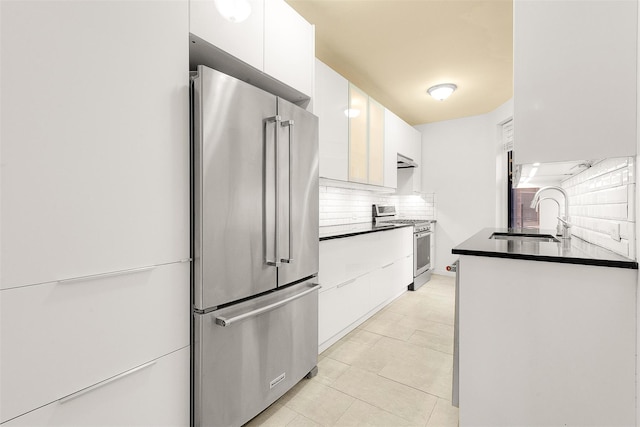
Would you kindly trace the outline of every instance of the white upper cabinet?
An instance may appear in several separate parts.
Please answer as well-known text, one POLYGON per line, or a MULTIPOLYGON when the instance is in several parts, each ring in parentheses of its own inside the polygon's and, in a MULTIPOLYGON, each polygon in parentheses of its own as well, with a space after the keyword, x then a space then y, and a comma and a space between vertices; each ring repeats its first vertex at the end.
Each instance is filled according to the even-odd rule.
POLYGON ((314 27, 310 24, 283 0, 265 0, 264 43, 264 72, 309 96, 313 93, 315 49, 314 27))
MULTIPOLYGON (((421 161, 421 133, 390 111, 386 109, 385 114, 385 131, 386 139, 385 143, 395 147, 393 155, 393 167, 396 167, 397 154, 400 154, 413 160, 416 164, 420 165, 421 161)), ((406 194, 416 193, 421 191, 421 167, 405 169, 395 169, 393 178, 395 182, 387 184, 385 175, 385 186, 397 189, 399 193, 406 194)))
POLYGON ((554 1, 516 0, 514 6, 514 154, 516 163, 548 162, 636 155, 637 85, 637 46, 638 2, 634 0, 574 1, 558 0, 554 1))
POLYGON ((251 7, 251 14, 243 22, 232 22, 225 18, 216 7, 215 0, 190 0, 190 32, 195 35, 209 42, 255 68, 262 70, 264 65, 264 0, 247 0, 251 7))
POLYGON ((413 160, 418 166, 421 162, 421 133, 410 125, 398 118, 396 119, 401 121, 398 125, 399 130, 398 133, 398 153, 413 160))
POLYGON ((368 116, 368 183, 374 185, 383 186, 385 182, 384 174, 385 170, 385 160, 384 122, 385 108, 371 97, 369 97, 368 116))
POLYGON ((314 27, 310 24, 283 0, 247 0, 252 11, 244 21, 234 22, 224 17, 214 0, 190 0, 190 32, 195 35, 256 69, 310 97, 313 91, 315 46, 314 27))
POLYGON ((319 150, 320 166, 319 173, 320 177, 344 181, 348 181, 349 143, 349 120, 346 113, 349 106, 349 82, 342 76, 320 61, 315 60, 315 85, 314 112, 319 118, 319 150))
POLYGON ((1 288, 8 288, 178 261, 189 257, 189 106, 187 29, 189 4, 185 1, 102 2, 49 1, 42 2, 2 2, 2 78, 1 85, 2 101, 1 231, 1 288))
POLYGON ((402 122, 398 117, 389 110, 385 109, 384 123, 385 143, 385 162, 384 187, 397 188, 397 155, 398 151, 400 126, 402 122))

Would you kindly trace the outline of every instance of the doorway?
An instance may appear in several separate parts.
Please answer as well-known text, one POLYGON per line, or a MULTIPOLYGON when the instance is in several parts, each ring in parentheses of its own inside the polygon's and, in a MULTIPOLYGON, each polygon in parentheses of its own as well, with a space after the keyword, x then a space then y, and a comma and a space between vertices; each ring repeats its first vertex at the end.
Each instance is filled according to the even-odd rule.
POLYGON ((514 181, 516 179, 513 168, 513 152, 509 150, 507 158, 508 163, 507 167, 508 173, 507 179, 508 185, 508 228, 539 228, 539 214, 535 209, 530 207, 532 201, 539 188, 515 188, 514 181))

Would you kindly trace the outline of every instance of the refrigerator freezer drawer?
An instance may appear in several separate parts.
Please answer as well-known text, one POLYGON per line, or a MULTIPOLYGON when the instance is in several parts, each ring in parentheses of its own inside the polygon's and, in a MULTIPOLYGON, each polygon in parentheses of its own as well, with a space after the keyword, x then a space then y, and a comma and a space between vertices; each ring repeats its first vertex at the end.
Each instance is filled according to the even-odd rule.
POLYGON ((316 366, 318 345, 318 285, 306 282, 271 293, 259 298, 202 315, 194 314, 194 410, 196 426, 217 426, 242 425, 275 401, 299 381, 316 366))

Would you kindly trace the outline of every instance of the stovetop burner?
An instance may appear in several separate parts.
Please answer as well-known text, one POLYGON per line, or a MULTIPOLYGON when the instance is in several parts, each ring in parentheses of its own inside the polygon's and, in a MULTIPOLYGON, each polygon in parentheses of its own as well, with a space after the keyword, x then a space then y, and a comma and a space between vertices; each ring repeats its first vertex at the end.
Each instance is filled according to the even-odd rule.
POLYGON ((429 220, 419 219, 392 219, 388 220, 384 219, 381 221, 386 222, 402 224, 415 224, 430 223, 430 221, 429 220))
POLYGON ((409 224, 414 226, 414 232, 431 231, 431 221, 424 219, 412 219, 406 218, 400 219, 395 217, 396 213, 395 206, 377 205, 373 205, 373 217, 376 224, 386 223, 405 224, 409 224))

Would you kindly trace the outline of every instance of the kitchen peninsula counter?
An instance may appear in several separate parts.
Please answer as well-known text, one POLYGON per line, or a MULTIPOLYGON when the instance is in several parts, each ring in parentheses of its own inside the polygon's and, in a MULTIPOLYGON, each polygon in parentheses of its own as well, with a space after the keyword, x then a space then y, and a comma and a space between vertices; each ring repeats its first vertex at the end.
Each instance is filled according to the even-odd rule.
POLYGON ((412 224, 391 224, 377 225, 373 222, 346 224, 331 226, 320 226, 319 239, 320 241, 354 236, 362 234, 391 230, 406 227, 412 227, 412 224))
POLYGON ((511 230, 487 228, 451 250, 458 255, 454 359, 454 390, 458 394, 460 425, 487 425, 496 426, 519 425, 595 425, 622 426, 636 425, 636 292, 638 280, 638 263, 574 237, 556 242, 489 239, 493 233, 555 234, 531 229, 511 230))
POLYGON ((496 239, 490 238, 493 233, 525 233, 529 235, 546 234, 556 234, 552 231, 535 229, 510 229, 486 228, 452 249, 452 254, 515 259, 589 265, 621 268, 638 269, 637 262, 608 250, 575 237, 568 239, 562 239, 558 237, 559 242, 538 242, 496 239))

